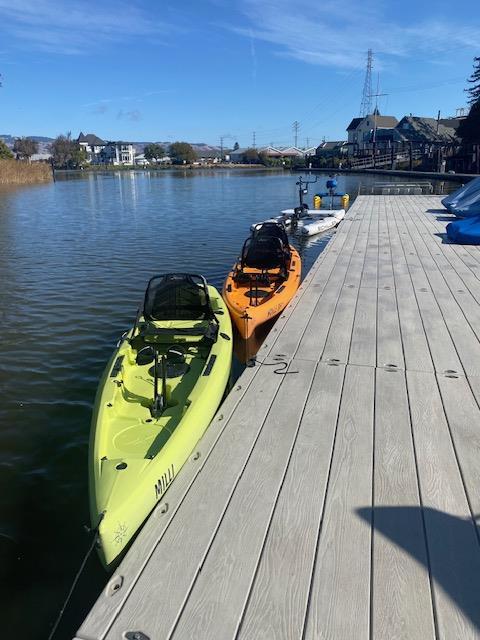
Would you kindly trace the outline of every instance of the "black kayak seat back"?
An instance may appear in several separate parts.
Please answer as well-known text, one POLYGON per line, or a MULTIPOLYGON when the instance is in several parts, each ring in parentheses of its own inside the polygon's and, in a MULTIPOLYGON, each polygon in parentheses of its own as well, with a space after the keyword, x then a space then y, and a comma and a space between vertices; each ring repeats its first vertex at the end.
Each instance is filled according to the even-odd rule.
POLYGON ((254 235, 245 242, 242 253, 242 268, 245 267, 267 270, 277 268, 285 268, 286 258, 284 247, 279 238, 264 236, 256 236, 254 235))
POLYGON ((144 316, 147 321, 179 320, 200 320, 212 318, 213 312, 210 303, 206 281, 203 277, 193 274, 171 273, 152 277, 148 284, 144 301, 144 316))
POLYGON ((269 238, 278 238, 284 246, 285 248, 289 248, 289 243, 287 234, 283 225, 279 223, 273 222, 265 222, 256 226, 252 233, 253 237, 258 238, 268 237, 269 238))

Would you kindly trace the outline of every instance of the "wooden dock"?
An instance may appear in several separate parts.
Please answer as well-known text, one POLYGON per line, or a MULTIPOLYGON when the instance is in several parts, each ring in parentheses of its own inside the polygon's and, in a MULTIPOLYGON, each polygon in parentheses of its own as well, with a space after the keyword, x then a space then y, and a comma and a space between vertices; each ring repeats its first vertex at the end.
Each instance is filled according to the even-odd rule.
POLYGON ((366 196, 357 198, 335 236, 306 277, 295 299, 271 332, 257 358, 266 364, 245 370, 211 426, 149 520, 76 635, 79 640, 204 640, 399 640, 455 640, 480 637, 480 385, 480 248, 447 244, 443 238, 448 215, 435 196, 366 196), (288 362, 288 375, 282 375, 280 362, 288 362))

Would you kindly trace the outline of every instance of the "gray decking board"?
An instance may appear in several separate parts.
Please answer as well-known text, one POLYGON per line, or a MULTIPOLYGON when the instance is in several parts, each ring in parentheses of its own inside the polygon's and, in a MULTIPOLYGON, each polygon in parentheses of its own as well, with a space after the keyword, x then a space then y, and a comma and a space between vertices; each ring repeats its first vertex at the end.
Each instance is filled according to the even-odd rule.
POLYGON ((111 595, 107 588, 77 633, 78 640, 112 640, 138 630, 153 640, 220 639, 351 640, 480 638, 480 540, 474 518, 480 511, 480 408, 479 344, 480 292, 475 253, 440 243, 445 224, 426 210, 440 208, 439 198, 427 196, 367 196, 358 198, 258 354, 259 362, 271 362, 281 353, 297 374, 282 376, 260 365, 243 373, 196 450, 146 524, 112 579, 122 575, 123 585, 111 595))

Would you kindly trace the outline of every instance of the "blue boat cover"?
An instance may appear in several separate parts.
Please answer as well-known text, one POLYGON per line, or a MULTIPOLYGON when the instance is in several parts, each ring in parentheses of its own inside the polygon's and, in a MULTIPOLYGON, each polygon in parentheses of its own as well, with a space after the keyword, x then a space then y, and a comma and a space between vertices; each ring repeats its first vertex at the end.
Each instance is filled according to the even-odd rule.
POLYGON ((464 197, 468 195, 472 191, 480 191, 480 176, 471 180, 454 191, 441 200, 442 204, 449 210, 452 205, 456 206, 459 201, 464 197))
POLYGON ((455 221, 447 225, 446 230, 448 238, 452 241, 459 244, 469 244, 480 245, 480 215, 475 216, 460 220, 455 221))
POLYGON ((456 216, 462 218, 468 218, 474 216, 480 215, 480 191, 476 191, 466 196, 460 200, 456 206, 452 205, 449 210, 456 216))

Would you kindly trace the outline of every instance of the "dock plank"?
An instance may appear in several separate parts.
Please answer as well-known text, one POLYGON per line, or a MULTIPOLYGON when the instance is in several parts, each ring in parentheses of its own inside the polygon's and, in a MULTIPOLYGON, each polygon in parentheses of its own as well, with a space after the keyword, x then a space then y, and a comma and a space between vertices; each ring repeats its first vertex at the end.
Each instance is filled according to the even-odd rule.
POLYGON ((388 638, 392 640, 426 640, 435 638, 434 622, 432 612, 428 565, 419 495, 416 466, 412 437, 404 372, 376 369, 375 434, 375 452, 373 512, 374 532, 373 537, 372 632, 373 638, 388 638))
POLYGON ((371 505, 372 487, 374 369, 350 365, 347 370, 343 392, 329 482, 312 583, 304 639, 309 640, 324 640, 334 638, 354 638, 358 640, 369 640, 370 616, 370 562, 371 524, 358 516, 357 510, 371 505))
POLYGON ((478 638, 478 628, 480 624, 480 591, 477 586, 480 573, 480 557, 474 523, 472 519, 459 466, 435 377, 431 374, 420 372, 408 372, 407 377, 412 420, 430 564, 439 639, 462 638, 478 638))

